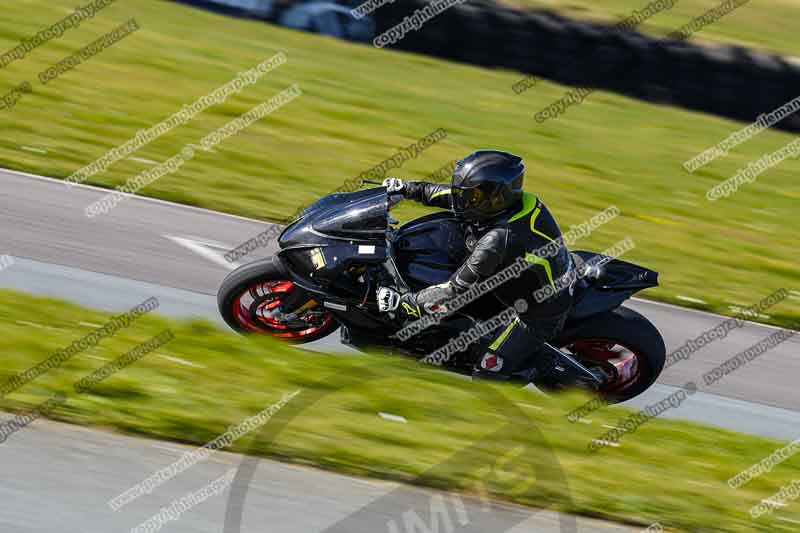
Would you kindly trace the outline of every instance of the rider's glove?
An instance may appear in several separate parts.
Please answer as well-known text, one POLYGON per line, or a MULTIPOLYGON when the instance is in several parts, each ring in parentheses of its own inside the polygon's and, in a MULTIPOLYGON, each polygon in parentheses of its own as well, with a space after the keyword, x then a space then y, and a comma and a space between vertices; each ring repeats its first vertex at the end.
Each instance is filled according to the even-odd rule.
POLYGON ((392 288, 388 287, 379 287, 377 291, 377 298, 379 310, 381 312, 392 312, 396 311, 400 303, 401 294, 392 288))
POLYGON ((404 193, 404 184, 401 178, 389 177, 383 180, 382 186, 387 187, 387 193, 404 193))

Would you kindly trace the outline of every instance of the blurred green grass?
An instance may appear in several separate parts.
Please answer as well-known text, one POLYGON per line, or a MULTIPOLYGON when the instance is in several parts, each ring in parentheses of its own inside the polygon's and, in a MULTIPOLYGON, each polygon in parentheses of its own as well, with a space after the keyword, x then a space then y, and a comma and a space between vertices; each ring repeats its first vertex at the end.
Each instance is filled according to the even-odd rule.
MULTIPOLYGON (((800 37, 795 22, 800 11, 800 7, 795 0, 754 0, 733 11, 717 22, 707 26, 693 37, 691 41, 707 41, 762 49, 784 55, 796 56, 800 47, 800 37)), ((651 0, 606 0, 599 2, 592 0, 500 0, 505 4, 515 7, 553 9, 568 17, 613 23, 630 16, 634 10, 642 10, 651 0)), ((664 36, 721 4, 723 0, 677 0, 674 7, 647 20, 638 30, 646 33, 664 36)))
MULTIPOLYGON (((602 425, 616 425, 629 411, 609 406, 589 415, 590 424, 568 422, 565 415, 588 398, 578 393, 545 397, 517 387, 466 381, 456 375, 400 357, 376 354, 350 355, 301 351, 264 338, 240 337, 201 321, 175 321, 151 314, 8 395, 0 403, 3 410, 21 411, 37 406, 58 391, 69 398, 49 416, 57 420, 190 444, 204 445, 232 426, 276 403, 284 394, 299 390, 301 394, 280 411, 266 427, 288 422, 271 440, 244 436, 232 445, 231 450, 354 474, 479 494, 484 486, 494 498, 644 526, 657 521, 670 530, 715 532, 794 531, 792 523, 775 520, 775 516, 796 520, 800 515, 795 503, 755 522, 748 516, 749 508, 800 475, 798 461, 789 460, 738 490, 728 488, 727 479, 767 456, 782 443, 690 423, 655 419, 621 439, 619 447, 588 453, 587 442, 607 431, 602 425), (175 339, 81 395, 74 393, 74 383, 168 327, 175 339), (406 424, 380 418, 380 412, 404 416, 406 424), (501 472, 487 478, 486 467, 499 463, 501 472), (307 394, 316 401, 296 406, 307 394)), ((4 355, 0 380, 5 380, 45 359, 92 331, 90 324, 104 325, 110 315, 61 302, 5 290, 0 291, 0 349, 4 355)))
MULTIPOLYGON (((267 220, 280 220, 440 127, 450 135, 396 172, 401 178, 418 179, 473 150, 492 146, 518 153, 528 161, 527 189, 543 198, 566 230, 614 204, 623 214, 575 247, 599 251, 630 235, 637 246, 623 258, 661 272, 661 285, 644 296, 729 314, 731 305, 749 306, 780 287, 798 287, 796 214, 800 197, 796 176, 799 162, 789 159, 727 199, 709 204, 704 192, 763 154, 777 150, 795 137, 768 130, 690 176, 680 164, 723 139, 743 124, 698 113, 646 103, 599 91, 558 119, 537 125, 532 115, 562 96, 567 87, 545 82, 517 96, 510 88, 522 74, 450 63, 423 56, 388 51, 205 12, 169 2, 134 0, 113 4, 96 17, 3 69, 0 93, 28 79, 34 84, 34 93, 23 97, 14 109, 1 111, 0 166, 64 178, 151 126, 277 52, 286 51, 288 62, 258 82, 132 155, 159 162, 296 82, 305 94, 208 152, 142 190, 140 194, 267 220), (37 74, 131 17, 143 28, 45 87, 35 82, 37 74), (704 300, 706 304, 689 303, 678 296, 704 300)), ((0 49, 8 49, 70 12, 73 7, 67 0, 23 0, 0 20, 0 49)), ((151 165, 127 158, 89 181, 103 187, 116 187, 151 165)), ((770 310, 768 322, 785 325, 800 317, 800 301, 794 296, 770 310)), ((404 206, 401 218, 423 214, 422 208, 404 206)), ((739 18, 725 19, 714 25, 719 31, 739 18)))

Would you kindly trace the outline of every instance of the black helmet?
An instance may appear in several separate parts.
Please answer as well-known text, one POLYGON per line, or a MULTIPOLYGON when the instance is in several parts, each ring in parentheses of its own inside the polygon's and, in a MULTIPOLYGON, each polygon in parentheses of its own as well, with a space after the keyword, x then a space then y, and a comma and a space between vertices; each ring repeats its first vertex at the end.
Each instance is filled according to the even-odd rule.
POLYGON ((455 214, 469 220, 485 220, 495 216, 517 204, 522 199, 525 168, 521 158, 510 153, 496 150, 481 150, 473 153, 458 162, 452 176, 451 190, 452 208, 455 214))

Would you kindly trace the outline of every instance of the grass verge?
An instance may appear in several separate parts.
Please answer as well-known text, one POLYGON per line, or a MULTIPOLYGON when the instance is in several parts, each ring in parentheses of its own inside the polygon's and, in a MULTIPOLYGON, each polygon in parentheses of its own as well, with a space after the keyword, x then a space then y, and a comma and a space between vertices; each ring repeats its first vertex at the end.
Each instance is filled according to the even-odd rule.
MULTIPOLYGON (((528 165, 527 189, 547 202, 565 230, 614 204, 623 214, 575 247, 600 251, 630 235, 637 247, 624 257, 660 272, 662 287, 647 292, 647 297, 686 304, 685 298, 702 301, 701 308, 730 315, 732 306, 747 307, 779 288, 797 288, 795 217, 800 196, 795 177, 800 165, 788 159, 730 197, 713 203, 706 201, 705 192, 747 164, 786 145, 794 137, 774 130, 765 132, 690 176, 680 165, 743 126, 735 122, 598 92, 554 121, 536 124, 534 114, 564 95, 566 87, 544 82, 517 96, 511 88, 521 74, 444 62, 428 57, 377 49, 245 20, 228 18, 174 3, 133 0, 118 3, 3 69, 0 94, 27 80, 33 83, 33 94, 24 95, 14 108, 0 111, 5 134, 0 141, 0 166, 57 177, 67 176, 218 87, 277 52, 286 51, 288 62, 223 104, 216 105, 91 179, 92 184, 111 188, 160 162, 296 82, 305 94, 208 152, 201 152, 182 167, 142 190, 140 194, 262 219, 279 220, 392 156, 399 149, 442 127, 449 136, 391 173, 418 180, 450 161, 478 148, 497 147, 523 155, 528 165), (36 81, 37 74, 131 17, 136 17, 141 29, 44 87, 36 81)), ((27 0, 0 20, 0 49, 9 49, 75 8, 68 0, 27 0)), ((800 298, 797 294, 759 319, 783 325, 800 318, 800 298)), ((408 217, 424 213, 417 207, 403 210, 408 217)), ((725 18, 714 26, 721 29, 735 20, 725 18)))
MULTIPOLYGON (((349 356, 304 352, 260 338, 240 337, 198 321, 174 321, 150 314, 7 396, 0 405, 4 410, 21 411, 40 404, 56 392, 64 393, 68 400, 49 415, 58 420, 184 443, 204 444, 234 425, 274 404, 283 394, 297 390, 320 395, 319 401, 295 412, 274 439, 257 441, 244 437, 232 445, 232 450, 354 474, 476 493, 482 486, 498 499, 646 526, 656 521, 671 529, 714 532, 793 531, 794 526, 773 516, 751 521, 748 509, 800 474, 800 465, 788 461, 740 489, 729 489, 725 480, 760 460, 781 445, 777 442, 683 422, 655 419, 621 440, 619 448, 607 448, 594 455, 587 451, 587 443, 626 415, 624 409, 606 408, 591 415, 591 424, 569 423, 564 415, 587 399, 578 393, 545 398, 515 387, 472 383, 445 372, 398 357, 378 355, 349 356), (167 328, 173 332, 174 339, 81 395, 72 390, 75 382, 167 328), (501 473, 487 480, 485 469, 501 458, 508 458, 501 473), (404 416, 406 424, 379 417, 380 412, 404 416), (468 460, 446 461, 453 456, 470 449, 468 460)), ((0 345, 5 357, 0 380, 31 367, 108 320, 109 315, 69 304, 10 291, 0 291, 0 345)), ((781 518, 800 519, 796 504, 776 511, 781 518)))

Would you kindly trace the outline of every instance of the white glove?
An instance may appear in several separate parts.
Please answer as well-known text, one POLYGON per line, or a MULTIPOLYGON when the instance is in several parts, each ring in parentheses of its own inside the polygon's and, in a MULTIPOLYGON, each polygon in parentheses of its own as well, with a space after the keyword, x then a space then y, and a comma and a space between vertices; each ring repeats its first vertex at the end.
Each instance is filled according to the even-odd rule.
POLYGON ((403 192, 404 184, 401 178, 389 177, 383 180, 382 186, 387 187, 387 193, 403 192))
POLYGON ((392 312, 398 309, 400 301, 400 294, 394 289, 387 287, 379 287, 377 291, 377 298, 379 310, 381 312, 392 312))

